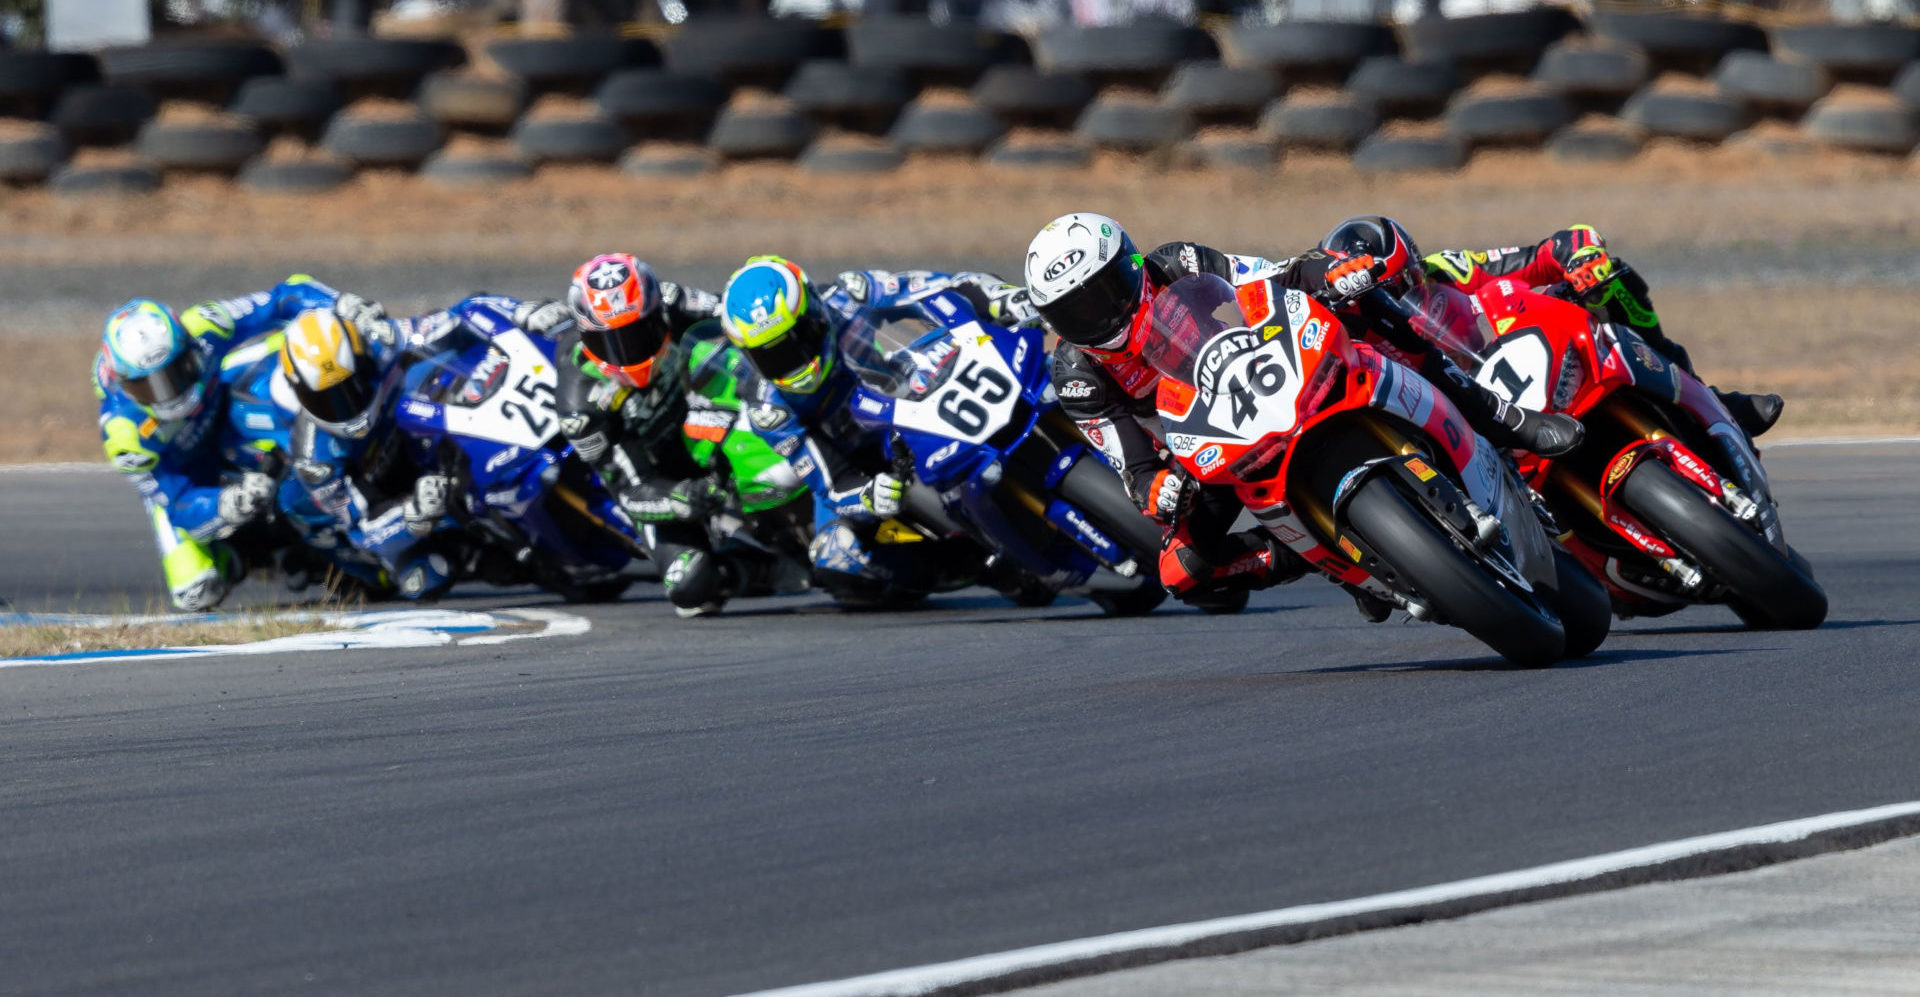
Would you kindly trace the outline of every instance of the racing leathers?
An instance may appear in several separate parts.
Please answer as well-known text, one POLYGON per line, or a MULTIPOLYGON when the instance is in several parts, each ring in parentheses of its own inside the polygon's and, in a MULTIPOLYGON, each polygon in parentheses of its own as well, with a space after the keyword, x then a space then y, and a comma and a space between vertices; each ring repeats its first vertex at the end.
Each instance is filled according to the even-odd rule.
POLYGON ((900 477, 895 477, 886 432, 861 427, 848 408, 860 380, 838 356, 838 331, 865 307, 892 307, 946 289, 962 295, 984 315, 1009 325, 1031 320, 1033 313, 1024 289, 991 274, 864 270, 841 273, 832 285, 814 289, 813 304, 825 307, 836 329, 827 344, 829 364, 821 386, 812 392, 786 392, 755 372, 742 383, 740 393, 755 431, 806 480, 814 500, 814 538, 809 550, 815 584, 845 604, 877 606, 907 604, 952 580, 953 565, 938 563, 927 542, 889 543, 889 522, 910 498, 900 477))
MULTIPOLYGON (((1559 231, 1534 246, 1499 248, 1479 251, 1449 250, 1427 255, 1422 262, 1427 278, 1442 281, 1470 294, 1496 280, 1515 279, 1535 288, 1566 281, 1588 306, 1602 311, 1608 320, 1632 329, 1654 349, 1689 373, 1695 373, 1688 351, 1666 335, 1643 278, 1608 252, 1603 236, 1590 225, 1575 225, 1559 231)), ((1750 437, 1762 434, 1777 421, 1785 405, 1779 395, 1742 393, 1712 389, 1750 437)))
MULTIPOLYGON (((1132 497, 1147 514, 1171 527, 1160 559, 1161 581, 1179 599, 1204 602, 1221 592, 1264 587, 1292 580, 1306 571, 1304 563, 1260 529, 1228 533, 1241 508, 1228 487, 1201 487, 1162 455, 1154 395, 1161 375, 1136 352, 1137 336, 1131 335, 1118 352, 1095 351, 1061 341, 1053 355, 1052 381, 1062 405, 1092 444, 1120 471, 1132 497)), ((1184 276, 1209 272, 1237 285, 1266 279, 1311 294, 1343 293, 1357 261, 1315 248, 1278 264, 1257 257, 1229 255, 1203 245, 1166 243, 1143 256, 1149 297, 1184 276)), ((1352 331, 1383 347, 1394 358, 1421 372, 1453 401, 1475 430, 1501 447, 1522 443, 1515 431, 1524 426, 1530 437, 1559 430, 1476 384, 1441 351, 1404 324, 1351 321, 1352 331)), ((1144 307, 1134 321, 1147 321, 1144 307)))
POLYGON ((709 292, 668 281, 660 281, 661 300, 672 335, 666 356, 655 362, 646 387, 632 388, 608 379, 584 352, 577 328, 562 332, 558 337, 559 381, 556 401, 561 430, 629 516, 639 525, 651 559, 660 568, 666 596, 682 616, 715 612, 740 589, 751 566, 715 553, 707 522, 724 500, 724 492, 692 457, 681 435, 689 409, 687 377, 689 355, 697 342, 723 337, 717 322, 721 299, 709 292))
POLYGON ((230 299, 205 302, 185 310, 179 320, 201 354, 201 367, 208 382, 203 403, 187 418, 164 422, 118 387, 103 353, 94 370, 94 389, 99 402, 99 425, 106 457, 138 489, 160 553, 163 573, 174 607, 195 613, 216 607, 259 555, 267 553, 264 546, 245 542, 250 524, 276 506, 280 483, 273 480, 272 468, 238 464, 225 453, 251 457, 235 446, 228 414, 226 363, 236 349, 274 331, 305 309, 333 307, 342 295, 310 277, 296 274, 272 289, 230 299))

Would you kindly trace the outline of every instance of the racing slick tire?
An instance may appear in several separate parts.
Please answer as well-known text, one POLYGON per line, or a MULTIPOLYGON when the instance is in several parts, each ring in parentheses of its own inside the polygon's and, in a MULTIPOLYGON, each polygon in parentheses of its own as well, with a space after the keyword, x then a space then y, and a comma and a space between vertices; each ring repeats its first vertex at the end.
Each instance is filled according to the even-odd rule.
POLYGON ((1347 506, 1347 516, 1354 529, 1397 576, 1401 586, 1412 590, 1444 619, 1482 641, 1514 665, 1521 667, 1545 667, 1564 655, 1568 644, 1562 624, 1548 611, 1498 583, 1490 571, 1470 559, 1440 529, 1414 508, 1388 478, 1375 477, 1362 484, 1347 506))
POLYGON ((1563 659, 1583 658, 1598 648, 1609 635, 1613 615, 1609 595, 1605 587, 1569 552, 1555 544, 1553 550, 1557 578, 1553 587, 1555 608, 1561 620, 1565 641, 1563 659))
MULTIPOLYGON (((1123 483, 1102 458, 1087 455, 1080 458, 1060 481, 1058 491, 1061 497, 1081 510, 1133 554, 1142 576, 1142 584, 1134 590, 1096 593, 1089 597, 1109 616, 1143 615, 1158 607, 1167 598, 1167 591, 1158 583, 1155 566, 1162 543, 1162 528, 1142 513, 1127 494, 1123 483)), ((1245 593, 1241 592, 1240 606, 1228 611, 1236 612, 1245 605, 1245 593)))
POLYGON ((1081 76, 1069 73, 1054 74, 1042 72, 1031 66, 1016 64, 990 66, 970 91, 975 102, 1001 120, 1013 125, 1049 128, 1069 128, 1097 94, 1093 85, 1081 76))
POLYGON ((563 38, 513 38, 497 40, 486 46, 487 55, 535 93, 567 93, 585 95, 612 73, 622 69, 659 66, 662 60, 660 52, 651 41, 643 38, 625 38, 611 34, 578 34, 563 38))
POLYGON ((1693 558, 1696 564, 1731 591, 1729 602, 1748 625, 1766 629, 1810 629, 1821 625, 1828 612, 1828 599, 1804 560, 1784 555, 1660 461, 1643 461, 1628 474, 1616 495, 1651 528, 1693 558))

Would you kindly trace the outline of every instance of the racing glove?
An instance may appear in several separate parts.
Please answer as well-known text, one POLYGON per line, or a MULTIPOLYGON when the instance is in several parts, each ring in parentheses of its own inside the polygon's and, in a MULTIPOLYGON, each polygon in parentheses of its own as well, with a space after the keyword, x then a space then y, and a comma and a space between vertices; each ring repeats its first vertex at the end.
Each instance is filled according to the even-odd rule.
POLYGON ((1198 483, 1182 469, 1175 467, 1160 470, 1149 478, 1144 479, 1134 495, 1136 502, 1148 517, 1163 525, 1171 525, 1183 518, 1197 488, 1198 483))
POLYGON ((1614 262, 1603 245, 1588 245, 1574 253, 1565 267, 1568 284, 1576 294, 1582 297, 1599 288, 1616 276, 1618 272, 1614 262))
POLYGON ((1357 255, 1340 259, 1328 268, 1323 278, 1328 293, 1337 298, 1350 298, 1370 288, 1376 281, 1376 259, 1370 255, 1357 255))
POLYGON ((367 339, 386 347, 393 347, 397 341, 395 326, 388 316, 384 306, 352 293, 343 293, 334 301, 333 310, 338 317, 350 323, 367 339))
POLYGON ((883 472, 874 476, 862 491, 862 504, 866 510, 880 518, 892 517, 900 512, 907 482, 891 474, 883 472))
POLYGON ((570 328, 573 318, 567 306, 556 300, 522 302, 515 310, 513 317, 515 325, 527 332, 550 340, 556 339, 570 328))
POLYGON ((264 515, 271 507, 276 484, 271 477, 255 472, 244 473, 239 482, 225 487, 218 493, 217 514, 229 529, 236 528, 264 515))
POLYGON ((426 536, 446 513, 450 484, 449 477, 439 474, 424 474, 415 481, 414 495, 405 501, 402 510, 407 530, 415 536, 426 536))

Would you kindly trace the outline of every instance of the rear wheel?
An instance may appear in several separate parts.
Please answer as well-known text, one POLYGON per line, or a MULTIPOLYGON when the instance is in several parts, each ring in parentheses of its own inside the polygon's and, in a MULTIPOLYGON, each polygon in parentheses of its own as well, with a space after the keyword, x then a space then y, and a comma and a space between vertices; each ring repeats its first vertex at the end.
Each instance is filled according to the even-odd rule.
POLYGON ((1434 524, 1412 507, 1388 479, 1376 477, 1363 484, 1346 509, 1354 528, 1397 575, 1397 587, 1410 591, 1452 624, 1475 636, 1514 664, 1523 667, 1544 667, 1561 657, 1568 644, 1561 625, 1550 613, 1497 582, 1489 570, 1472 560, 1434 524))
POLYGON ((1621 501, 1660 535, 1672 541, 1714 579, 1729 588, 1729 603, 1749 626, 1768 629, 1810 629, 1823 623, 1828 610, 1828 600, 1803 557, 1783 554, 1663 463, 1647 460, 1635 467, 1618 489, 1621 501))

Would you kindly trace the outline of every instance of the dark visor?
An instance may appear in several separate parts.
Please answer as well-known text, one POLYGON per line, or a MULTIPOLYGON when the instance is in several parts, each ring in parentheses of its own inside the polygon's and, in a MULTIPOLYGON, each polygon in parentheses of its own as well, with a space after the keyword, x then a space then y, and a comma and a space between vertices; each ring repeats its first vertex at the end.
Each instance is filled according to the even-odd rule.
POLYGON ((312 391, 295 377, 296 393, 304 409, 318 420, 327 423, 345 423, 365 413, 375 400, 377 384, 371 370, 363 365, 343 381, 321 391, 312 391))
POLYGON ((794 327, 776 341, 756 347, 748 347, 747 351, 755 366, 764 377, 777 380, 790 376, 820 358, 826 337, 824 321, 816 309, 810 308, 798 318, 794 327))
POLYGON ((202 369, 198 350, 189 344, 176 357, 163 367, 144 377, 121 379, 121 386, 127 395, 146 407, 166 403, 191 391, 199 382, 202 369))
POLYGON ((586 349, 598 360, 616 367, 628 367, 642 363, 658 354, 668 337, 668 328, 663 311, 658 310, 653 314, 622 326, 604 330, 585 327, 581 328, 581 340, 586 349))
POLYGON ((1078 346, 1097 347, 1112 340, 1129 324, 1139 304, 1143 277, 1141 268, 1125 255, 1117 255, 1080 286, 1057 299, 1037 308, 1050 327, 1063 338, 1078 346))

